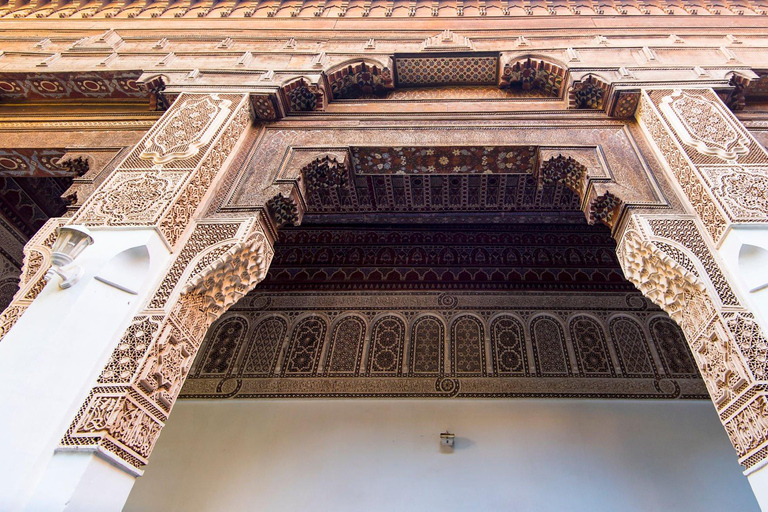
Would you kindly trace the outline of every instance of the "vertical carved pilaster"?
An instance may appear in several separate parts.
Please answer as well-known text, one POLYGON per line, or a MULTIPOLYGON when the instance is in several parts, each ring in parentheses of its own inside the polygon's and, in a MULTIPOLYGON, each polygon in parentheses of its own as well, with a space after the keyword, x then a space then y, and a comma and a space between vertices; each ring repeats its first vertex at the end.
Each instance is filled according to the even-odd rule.
POLYGON ((168 277, 159 286, 149 303, 160 307, 142 310, 132 321, 61 442, 60 450, 91 450, 118 463, 131 472, 138 473, 147 460, 180 391, 208 327, 235 302, 253 288, 265 277, 274 252, 263 219, 252 218, 238 221, 204 222, 197 225, 172 266, 168 277))
POLYGON ((145 307, 135 316, 61 442, 60 450, 90 450, 110 459, 137 474, 144 465, 177 397, 208 326, 232 304, 264 278, 273 254, 266 219, 259 217, 203 222, 193 220, 198 208, 211 187, 215 187, 224 171, 224 164, 250 122, 250 104, 247 94, 182 94, 167 112, 131 151, 125 159, 91 196, 75 216, 72 222, 95 226, 155 227, 174 250, 175 258, 166 276, 149 296, 145 307))
POLYGON ((738 453, 740 463, 749 468, 764 459, 768 450, 768 415, 755 417, 767 412, 764 406, 768 369, 768 342, 750 313, 740 306, 718 265, 706 237, 691 218, 642 216, 635 214, 631 216, 618 236, 617 254, 625 276, 656 304, 667 312, 681 327, 689 343, 702 376, 729 436, 738 453))
MULTIPOLYGON (((717 262, 716 247, 722 242, 730 224, 768 224, 768 155, 711 89, 666 89, 643 91, 637 118, 655 146, 704 228, 701 234, 692 219, 651 219, 646 222, 647 232, 658 239, 653 245, 684 266, 697 262, 699 279, 707 282, 707 293, 702 293, 703 299, 715 313, 709 319, 692 319, 684 329, 729 436, 739 454, 740 462, 749 469, 768 457, 768 410, 765 405, 768 388, 768 341, 753 315, 739 300, 717 262)), ((683 300, 683 315, 693 316, 695 309, 683 300)), ((628 248, 633 236, 625 236, 621 248, 628 248)))

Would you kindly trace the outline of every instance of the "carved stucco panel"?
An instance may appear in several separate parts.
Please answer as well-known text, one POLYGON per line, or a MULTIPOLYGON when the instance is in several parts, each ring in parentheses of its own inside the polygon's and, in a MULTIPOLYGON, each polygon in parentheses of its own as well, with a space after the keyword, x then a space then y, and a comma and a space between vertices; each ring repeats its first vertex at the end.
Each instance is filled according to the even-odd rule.
POLYGON ((197 154, 202 146, 210 142, 219 126, 223 123, 229 114, 232 102, 228 99, 217 103, 218 95, 211 96, 193 97, 184 98, 168 117, 161 122, 153 135, 144 141, 142 151, 138 157, 150 161, 155 165, 164 164, 176 160, 187 159, 197 154))
POLYGON ((237 142, 250 124, 250 110, 247 94, 212 94, 184 94, 132 151, 113 173, 90 197, 76 215, 72 222, 90 225, 123 226, 157 226, 172 247, 178 242, 201 202, 221 173, 237 142))
POLYGON ((730 439, 740 458, 740 462, 748 467, 754 466, 746 460, 751 452, 757 451, 768 440, 768 404, 765 396, 758 395, 755 399, 748 403, 737 413, 724 423, 725 427, 730 439))
POLYGON ((182 186, 189 173, 184 171, 146 171, 142 172, 116 171, 89 199, 75 218, 75 222, 90 225, 109 225, 113 226, 124 225, 151 225, 156 223, 163 211, 167 208, 175 194, 182 186))
POLYGON ((734 222, 763 222, 768 220, 768 166, 736 166, 700 166, 699 168, 722 206, 734 222))
POLYGON ((227 126, 207 153, 200 166, 189 181, 185 185, 181 193, 177 195, 173 204, 168 208, 160 222, 160 230, 172 246, 176 244, 203 199, 216 179, 220 175, 225 163, 230 156, 241 135, 245 132, 251 121, 247 97, 243 96, 239 104, 234 111, 227 126))
MULTIPOLYGON (((134 471, 146 464, 149 454, 182 387, 207 328, 239 298, 256 286, 265 276, 274 251, 262 223, 255 219, 248 219, 240 225, 231 221, 223 224, 221 233, 230 234, 231 248, 205 260, 208 264, 202 267, 194 252, 182 250, 178 256, 182 260, 171 282, 159 285, 158 295, 166 301, 181 277, 195 273, 186 286, 185 291, 170 306, 170 313, 148 311, 136 316, 119 343, 93 389, 60 444, 60 448, 84 447, 106 453, 134 471)), ((204 235, 189 239, 190 247, 204 250, 210 247, 210 238, 204 235)), ((204 225, 204 230, 216 230, 216 225, 204 225)), ((193 233, 202 233, 200 225, 193 233)))
POLYGON ((670 134, 670 129, 662 119, 660 113, 654 105, 648 93, 644 90, 636 115, 637 119, 646 131, 659 152, 668 165, 669 169, 693 208, 707 229, 708 234, 716 241, 720 239, 725 230, 727 220, 725 215, 715 203, 708 189, 698 176, 693 165, 682 150, 679 144, 670 134))
POLYGON ((738 352, 730 339, 729 333, 725 330, 719 317, 714 317, 703 333, 690 343, 695 359, 710 393, 712 399, 718 408, 731 401, 748 383, 748 375, 738 352))
POLYGON ((768 416, 763 397, 753 399, 768 377, 768 341, 751 313, 743 309, 739 303, 729 305, 725 311, 714 297, 723 295, 723 289, 717 289, 720 271, 709 245, 704 241, 697 245, 698 231, 687 219, 644 218, 633 214, 620 237, 617 251, 620 263, 628 279, 680 324, 692 349, 697 365, 734 446, 738 450, 742 465, 752 467, 768 456, 764 443, 768 438, 768 416), (678 247, 689 247, 691 252, 683 251, 678 247), (659 237, 662 233, 670 238, 659 237))
POLYGON ((701 93, 677 89, 662 98, 659 108, 682 141, 704 155, 717 157, 727 161, 733 161, 749 153, 749 137, 746 130, 732 121, 726 111, 725 106, 701 93))

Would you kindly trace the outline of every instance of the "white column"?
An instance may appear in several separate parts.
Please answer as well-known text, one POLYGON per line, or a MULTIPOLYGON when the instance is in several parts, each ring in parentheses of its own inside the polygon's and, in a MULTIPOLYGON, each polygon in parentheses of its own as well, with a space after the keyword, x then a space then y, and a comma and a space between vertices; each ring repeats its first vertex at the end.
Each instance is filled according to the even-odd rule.
POLYGON ((59 442, 130 321, 163 276, 170 259, 170 251, 153 228, 116 229, 112 228, 92 228, 94 244, 86 249, 76 261, 86 272, 80 282, 66 290, 60 288, 58 276, 49 282, 0 343, 0 407, 4 419, 0 424, 0 451, 3 463, 0 467, 0 510, 90 510, 120 510, 135 477, 103 460, 97 460, 94 453, 64 453, 56 451, 59 442), (96 276, 109 277, 119 276, 139 294, 135 295, 96 280, 96 276))
MULTIPOLYGON (((719 250, 725 268, 732 277, 731 284, 737 288, 746 303, 765 332, 768 332, 768 226, 762 225, 733 225, 726 235, 719 250)), ((762 509, 768 511, 768 461, 764 460, 744 472, 762 509)))

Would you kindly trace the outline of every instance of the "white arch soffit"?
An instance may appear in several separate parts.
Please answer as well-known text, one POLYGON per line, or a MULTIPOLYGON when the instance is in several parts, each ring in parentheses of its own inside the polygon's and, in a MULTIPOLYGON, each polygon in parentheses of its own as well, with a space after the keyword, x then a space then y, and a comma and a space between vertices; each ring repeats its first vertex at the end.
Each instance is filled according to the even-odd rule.
POLYGON ((96 280, 132 295, 137 295, 141 289, 148 274, 150 262, 150 256, 149 251, 146 245, 139 245, 124 250, 114 256, 103 266, 95 277, 96 280))
POLYGON ((739 250, 738 263, 741 276, 747 286, 750 293, 754 293, 764 289, 768 288, 768 250, 751 244, 743 244, 739 250))

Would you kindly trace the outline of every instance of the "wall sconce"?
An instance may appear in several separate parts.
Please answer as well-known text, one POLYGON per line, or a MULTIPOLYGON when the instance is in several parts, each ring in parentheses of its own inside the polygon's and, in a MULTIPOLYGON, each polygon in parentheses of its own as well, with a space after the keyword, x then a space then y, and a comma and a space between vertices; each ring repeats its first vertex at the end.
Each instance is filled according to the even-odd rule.
POLYGON ((89 246, 95 242, 89 232, 85 227, 72 225, 59 227, 57 231, 57 238, 52 247, 52 266, 46 274, 45 279, 49 282, 56 274, 62 278, 62 282, 59 284, 60 288, 65 289, 69 288, 75 284, 82 278, 84 271, 82 267, 78 265, 72 265, 72 262, 89 246))
POLYGON ((448 448, 454 448, 454 443, 455 435, 447 431, 440 434, 441 446, 448 448))

